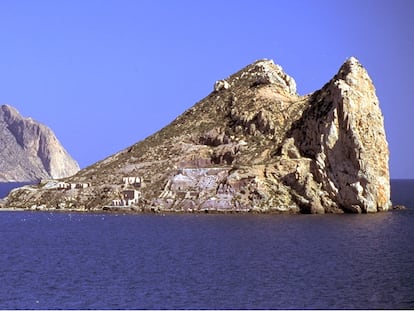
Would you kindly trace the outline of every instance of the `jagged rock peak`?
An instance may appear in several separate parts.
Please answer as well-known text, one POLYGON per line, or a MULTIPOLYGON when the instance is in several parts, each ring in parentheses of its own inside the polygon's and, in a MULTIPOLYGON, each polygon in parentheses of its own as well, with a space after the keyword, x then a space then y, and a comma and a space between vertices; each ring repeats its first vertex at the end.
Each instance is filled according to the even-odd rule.
MULTIPOLYGON (((3 104, 1 107, 2 112, 3 110, 4 116, 6 121, 8 121, 12 119, 16 118, 20 115, 17 109, 9 105, 3 104)), ((28 121, 31 118, 27 118, 28 121)))
POLYGON ((1 108, 3 111, 3 112, 16 115, 19 114, 17 110, 13 107, 6 104, 3 104, 1 107, 1 108))
POLYGON ((223 89, 227 89, 242 86, 247 86, 252 87, 262 85, 271 85, 276 86, 279 90, 289 94, 296 94, 296 84, 293 78, 285 73, 280 65, 275 64, 273 60, 264 59, 260 59, 251 64, 224 80, 217 80, 213 89, 217 92, 223 89))
POLYGON ((351 57, 347 59, 341 67, 339 71, 340 72, 345 75, 350 74, 348 73, 356 72, 363 68, 362 64, 360 63, 358 59, 352 56, 351 57))
POLYGON ((60 143, 50 128, 33 120, 32 118, 25 118, 20 115, 17 109, 8 105, 1 105, 0 110, 0 181, 33 181, 46 178, 61 178, 73 175, 80 170, 77 162, 73 160, 60 143))
MULTIPOLYGON (((389 157, 388 145, 386 139, 383 118, 373 84, 367 72, 357 59, 352 57, 343 64, 334 78, 321 90, 316 92, 310 98, 310 104, 303 114, 301 119, 296 123, 292 134, 299 149, 300 153, 315 160, 311 173, 316 184, 320 184, 327 195, 325 199, 323 195, 315 194, 311 197, 315 198, 319 197, 326 201, 333 200, 331 206, 336 206, 346 211, 355 212, 373 212, 387 210, 391 207, 388 163, 389 157)), ((320 204, 313 201, 310 208, 319 208, 320 204)))
POLYGON ((361 63, 354 57, 349 57, 340 68, 337 74, 334 79, 338 80, 342 80, 346 82, 350 86, 354 88, 361 89, 367 87, 366 83, 371 84, 370 89, 374 89, 371 78, 369 76, 367 71, 361 63), (366 82, 359 88, 359 84, 364 81, 366 82))

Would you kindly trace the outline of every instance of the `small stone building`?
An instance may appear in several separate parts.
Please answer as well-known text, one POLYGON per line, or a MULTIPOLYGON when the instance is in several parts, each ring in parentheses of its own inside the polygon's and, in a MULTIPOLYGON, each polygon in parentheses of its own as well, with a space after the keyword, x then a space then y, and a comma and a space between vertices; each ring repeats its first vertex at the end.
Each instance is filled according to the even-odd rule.
POLYGON ((122 199, 118 199, 112 200, 112 206, 117 206, 121 207, 122 206, 127 207, 129 206, 138 204, 140 196, 140 192, 137 190, 133 189, 129 189, 127 190, 123 190, 122 193, 122 199))
POLYGON ((137 187, 137 188, 141 187, 141 178, 139 177, 125 177, 122 179, 125 186, 130 186, 137 187))
POLYGON ((124 190, 122 191, 123 199, 124 199, 126 203, 125 205, 128 206, 135 204, 137 204, 140 196, 140 192, 136 190, 132 189, 127 189, 129 190, 124 190))
POLYGON ((59 182, 57 186, 57 189, 60 190, 80 189, 82 189, 90 187, 92 185, 89 183, 73 183, 59 182))
POLYGON ((61 182, 59 182, 57 186, 57 189, 60 190, 64 190, 69 189, 71 188, 69 183, 61 182))

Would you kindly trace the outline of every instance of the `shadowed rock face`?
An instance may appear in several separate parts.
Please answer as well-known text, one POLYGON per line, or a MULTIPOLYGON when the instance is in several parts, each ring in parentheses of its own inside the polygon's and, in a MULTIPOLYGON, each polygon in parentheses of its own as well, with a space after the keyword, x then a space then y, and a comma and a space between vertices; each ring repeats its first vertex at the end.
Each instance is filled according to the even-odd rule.
POLYGON ((49 128, 36 122, 30 118, 23 118, 14 107, 3 105, 0 108, 0 181, 33 181, 45 178, 61 178, 71 176, 79 171, 79 167, 76 161, 74 161, 63 147, 49 128))
POLYGON ((305 96, 299 96, 296 92, 296 83, 280 67, 269 60, 259 60, 227 78, 216 82, 212 93, 185 112, 169 125, 146 139, 68 178, 67 182, 89 182, 93 185, 86 189, 64 191, 50 190, 50 185, 40 185, 19 190, 10 195, 6 205, 30 207, 35 202, 46 208, 60 207, 85 210, 98 209, 119 197, 122 190, 122 176, 138 176, 142 178, 141 199, 135 210, 175 211, 236 211, 305 213, 370 212, 387 210, 391 207, 388 165, 388 148, 383 125, 383 119, 373 84, 366 71, 355 58, 351 58, 342 65, 337 75, 320 90, 305 96))
MULTIPOLYGON (((303 162, 298 168, 306 171, 308 181, 312 186, 304 192, 309 192, 310 212, 319 212, 333 207, 352 212, 374 212, 378 210, 387 210, 390 206, 390 195, 388 161, 389 154, 383 124, 383 119, 373 85, 366 71, 355 58, 350 58, 341 68, 336 76, 320 90, 311 95, 308 106, 300 119, 295 122, 288 135, 292 139, 300 154, 306 159, 311 159, 309 167, 303 168, 303 162), (309 189, 320 190, 320 195, 314 191, 309 189)), ((306 184, 299 176, 298 180, 288 179, 287 184, 293 187, 299 187, 306 184)))

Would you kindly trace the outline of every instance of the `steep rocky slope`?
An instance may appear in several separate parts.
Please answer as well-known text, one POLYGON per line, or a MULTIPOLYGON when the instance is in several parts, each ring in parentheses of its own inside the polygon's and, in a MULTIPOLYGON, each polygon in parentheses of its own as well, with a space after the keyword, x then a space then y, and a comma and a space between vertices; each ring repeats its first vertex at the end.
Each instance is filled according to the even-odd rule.
POLYGON ((363 66, 354 58, 350 58, 341 67, 338 73, 320 90, 305 96, 298 96, 295 81, 270 60, 259 60, 227 78, 216 82, 212 93, 189 109, 160 131, 138 143, 65 179, 67 183, 90 183, 90 187, 82 189, 59 190, 56 182, 20 189, 9 196, 6 207, 51 208, 87 210, 101 209, 122 197, 125 187, 122 177, 136 176, 141 178, 139 202, 128 209, 139 211, 228 211, 318 213, 353 212, 373 212, 387 210, 391 207, 388 164, 388 147, 385 135, 382 115, 372 82, 363 66))
POLYGON ((61 178, 71 176, 79 171, 79 167, 76 161, 72 159, 57 139, 51 129, 29 118, 23 118, 14 107, 6 105, 1 105, 0 110, 0 180, 4 182, 14 181, 34 181, 46 178, 61 178))

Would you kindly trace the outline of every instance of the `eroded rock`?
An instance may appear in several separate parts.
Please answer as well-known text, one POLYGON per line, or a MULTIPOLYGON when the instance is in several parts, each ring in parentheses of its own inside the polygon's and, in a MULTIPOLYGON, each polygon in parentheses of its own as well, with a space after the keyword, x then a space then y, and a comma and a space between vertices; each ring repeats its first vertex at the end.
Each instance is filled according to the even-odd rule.
POLYGON ((3 104, 0 108, 0 171, 0 181, 33 181, 48 178, 63 178, 73 175, 79 171, 79 165, 68 153, 60 143, 52 131, 47 127, 29 118, 22 117, 15 108, 3 104))

